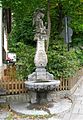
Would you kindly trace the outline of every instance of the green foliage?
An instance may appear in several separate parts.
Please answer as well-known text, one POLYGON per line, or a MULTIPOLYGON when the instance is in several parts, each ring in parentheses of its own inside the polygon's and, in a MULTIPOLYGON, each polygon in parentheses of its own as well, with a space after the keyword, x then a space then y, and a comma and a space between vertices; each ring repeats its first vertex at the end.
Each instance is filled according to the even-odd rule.
POLYGON ((13 120, 13 115, 11 113, 7 116, 6 120, 13 120))
POLYGON ((27 0, 29 1, 25 0, 19 0, 21 1, 17 0, 3 0, 3 7, 10 7, 12 11, 13 15, 12 30, 11 35, 12 33, 12 38, 10 39, 12 39, 16 42, 21 42, 22 39, 24 43, 27 44, 34 44, 33 39, 34 35, 33 28, 33 17, 34 11, 38 8, 45 8, 46 4, 46 1, 40 0, 27 0))
POLYGON ((29 75, 33 70, 34 72, 34 57, 33 59, 34 55, 34 48, 31 46, 23 44, 25 43, 19 42, 15 45, 15 43, 12 48, 10 50, 11 52, 15 52, 17 56, 17 60, 16 64, 17 68, 17 78, 19 79, 23 79, 29 75))
POLYGON ((78 47, 83 45, 83 37, 74 37, 73 42, 72 41, 73 46, 78 46, 78 47))
MULTIPOLYGON (((51 29, 50 46, 48 54, 48 58, 49 62, 47 67, 50 72, 54 74, 55 77, 60 78, 67 78, 74 75, 74 74, 83 64, 83 50, 77 48, 77 46, 83 46, 83 3, 78 0, 50 0, 50 7, 51 25, 51 29), (73 41, 72 43, 73 47, 76 47, 76 49, 71 49, 68 53, 67 49, 67 46, 63 44, 63 39, 61 39, 59 35, 60 35, 61 31, 64 26, 63 21, 62 23, 63 17, 66 15, 71 17, 71 22, 69 26, 73 29, 73 35, 72 37, 73 41), (62 9, 61 12, 63 13, 60 13, 60 9, 59 7, 60 3, 62 5, 62 9), (62 17, 59 16, 62 14, 62 17)), ((33 15, 34 11, 38 8, 44 8, 45 17, 45 21, 47 21, 47 0, 6 0, 2 0, 3 6, 4 7, 10 7, 12 11, 13 15, 12 16, 13 19, 12 24, 12 30, 9 36, 9 44, 10 52, 16 52, 17 56, 17 71, 19 78, 22 79, 35 70, 33 60, 34 62, 34 51, 35 42, 33 41, 34 35, 33 29, 34 31, 33 24, 33 15)))
POLYGON ((81 48, 76 48, 76 52, 75 50, 78 60, 80 61, 80 67, 82 67, 83 65, 83 46, 82 48, 80 47, 81 48))
POLYGON ((80 66, 80 59, 78 59, 77 54, 76 54, 74 49, 71 49, 68 53, 65 48, 67 47, 63 45, 63 48, 62 45, 59 41, 59 45, 58 42, 56 45, 56 43, 52 45, 51 49, 49 50, 48 57, 49 58, 48 69, 53 75, 54 73, 55 78, 60 78, 58 79, 63 78, 65 79, 74 75, 79 68, 80 66))
MULTIPOLYGON (((44 8, 44 11, 46 15, 47 11, 47 0, 19 0, 2 0, 3 6, 4 7, 10 7, 13 13, 13 17, 12 30, 11 34, 12 38, 15 42, 21 42, 22 39, 25 44, 34 44, 33 39, 34 35, 33 28, 33 14, 36 9, 39 8, 39 9, 44 8)), ((74 37, 78 37, 79 33, 80 35, 80 32, 82 37, 83 29, 83 3, 78 0, 50 0, 50 8, 51 24, 51 28, 52 26, 51 33, 51 40, 55 40, 56 39, 56 35, 60 33, 62 29, 60 30, 58 30, 64 26, 62 23, 63 18, 66 15, 70 16, 72 21, 70 25, 74 31, 74 37), (60 12, 59 4, 63 5, 62 6, 62 8, 61 13, 60 12), (61 14, 62 17, 62 18, 60 18, 60 14, 61 14)), ((47 15, 44 16, 47 21, 47 15)))

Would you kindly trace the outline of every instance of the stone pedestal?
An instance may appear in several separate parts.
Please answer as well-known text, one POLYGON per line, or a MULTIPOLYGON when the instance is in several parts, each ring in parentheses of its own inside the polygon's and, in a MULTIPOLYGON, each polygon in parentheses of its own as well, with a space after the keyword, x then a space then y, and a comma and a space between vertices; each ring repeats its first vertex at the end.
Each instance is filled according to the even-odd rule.
POLYGON ((36 76, 37 80, 38 80, 41 81, 39 80, 45 81, 46 79, 46 69, 44 68, 37 68, 36 71, 36 76))

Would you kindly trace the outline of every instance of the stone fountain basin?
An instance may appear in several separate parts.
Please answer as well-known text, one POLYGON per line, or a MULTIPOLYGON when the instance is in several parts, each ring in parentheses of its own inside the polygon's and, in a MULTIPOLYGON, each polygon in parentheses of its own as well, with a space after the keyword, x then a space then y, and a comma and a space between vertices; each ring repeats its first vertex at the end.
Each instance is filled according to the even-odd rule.
POLYGON ((51 80, 47 81, 36 81, 38 82, 34 81, 25 81, 25 87, 29 89, 27 90, 34 91, 51 91, 55 89, 60 85, 60 81, 58 80, 51 80))

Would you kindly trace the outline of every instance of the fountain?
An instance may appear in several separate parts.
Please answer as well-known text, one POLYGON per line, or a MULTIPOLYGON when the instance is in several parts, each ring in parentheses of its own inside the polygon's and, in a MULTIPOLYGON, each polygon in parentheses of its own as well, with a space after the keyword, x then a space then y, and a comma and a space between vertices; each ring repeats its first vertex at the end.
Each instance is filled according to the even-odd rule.
POLYGON ((42 104, 46 103, 45 104, 52 100, 52 99, 50 96, 51 100, 47 98, 51 95, 49 94, 50 92, 55 90, 57 86, 58 87, 60 83, 60 81, 58 80, 54 80, 53 75, 46 71, 45 67, 46 67, 48 60, 47 61, 47 56, 45 50, 45 40, 47 40, 47 32, 46 28, 43 23, 43 20, 42 20, 44 16, 44 14, 40 11, 39 10, 35 13, 34 17, 33 22, 36 26, 36 33, 34 39, 35 40, 37 40, 37 47, 35 56, 34 61, 36 68, 35 72, 34 72, 28 76, 28 81, 25 81, 25 85, 29 91, 30 96, 30 100, 31 104, 37 103, 38 104, 42 104))
POLYGON ((48 61, 47 56, 45 50, 45 40, 47 40, 47 32, 46 28, 43 23, 43 19, 44 15, 41 11, 38 10, 34 15, 33 23, 36 25, 36 33, 34 38, 37 42, 37 47, 35 56, 34 61, 36 68, 35 72, 31 73, 33 74, 28 75, 28 80, 25 81, 25 86, 28 90, 29 91, 27 95, 29 95, 29 99, 24 102, 16 102, 16 98, 14 103, 13 101, 10 105, 11 109, 16 112, 19 113, 27 115, 57 115, 55 114, 60 113, 67 110, 71 107, 71 103, 68 101, 64 100, 64 99, 57 102, 54 101, 55 97, 56 94, 53 94, 58 86, 59 86, 60 82, 59 80, 54 80, 53 75, 46 71, 45 67, 46 67, 48 61))

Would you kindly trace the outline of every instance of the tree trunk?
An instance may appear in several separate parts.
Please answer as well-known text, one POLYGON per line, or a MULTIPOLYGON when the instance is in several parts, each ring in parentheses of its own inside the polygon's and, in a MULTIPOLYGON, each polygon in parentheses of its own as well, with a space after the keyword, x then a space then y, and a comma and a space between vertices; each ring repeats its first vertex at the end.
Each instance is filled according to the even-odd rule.
POLYGON ((51 29, 51 25, 50 12, 50 0, 48 0, 47 6, 48 4, 47 16, 48 22, 47 35, 46 48, 46 54, 48 52, 49 42, 51 29))

